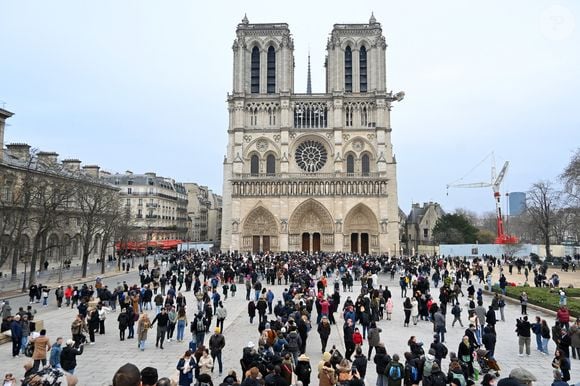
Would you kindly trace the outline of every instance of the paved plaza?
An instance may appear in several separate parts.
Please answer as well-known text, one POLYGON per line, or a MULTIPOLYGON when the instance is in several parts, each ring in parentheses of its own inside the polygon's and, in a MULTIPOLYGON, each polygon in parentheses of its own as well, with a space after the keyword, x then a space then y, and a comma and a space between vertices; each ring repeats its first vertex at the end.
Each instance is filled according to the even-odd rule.
MULTIPOLYGON (((140 367, 152 366, 157 368, 160 376, 169 376, 177 379, 176 363, 187 348, 187 342, 165 342, 165 350, 156 349, 154 344, 156 325, 148 334, 149 338, 144 353, 138 349, 136 340, 119 341, 116 318, 118 313, 110 313, 106 320, 106 335, 96 335, 96 345, 86 345, 83 355, 77 358, 78 364, 75 374, 80 378, 79 386, 109 385, 116 370, 128 361, 140 367)), ((522 366, 532 371, 538 379, 537 385, 550 385, 552 381, 551 363, 554 345, 551 340, 548 347, 551 355, 545 356, 535 350, 535 344, 533 336, 531 357, 518 357, 518 346, 514 323, 520 312, 519 305, 508 302, 505 309, 506 323, 498 322, 497 333, 496 359, 502 368, 502 376, 507 375, 512 368, 522 366)), ((258 339, 257 322, 249 323, 244 285, 239 285, 235 298, 230 296, 224 303, 229 313, 224 325, 226 344, 223 354, 224 360, 224 375, 231 369, 235 369, 239 375, 242 349, 249 341, 256 343, 258 339)), ((402 301, 397 280, 391 281, 390 276, 380 275, 379 284, 388 285, 393 295, 394 307, 393 320, 381 320, 378 325, 382 330, 381 337, 390 355, 397 353, 401 355, 408 350, 407 341, 413 334, 428 347, 432 341, 432 326, 430 322, 420 321, 417 326, 403 327, 402 301)), ((53 343, 58 336, 70 338, 70 325, 77 311, 69 308, 57 309, 52 292, 49 306, 45 308, 35 305, 38 312, 35 318, 44 320, 48 335, 53 343)), ((30 359, 23 357, 11 358, 11 344, 0 345, 0 373, 12 372, 20 378, 23 373, 23 364, 30 359)), ((306 352, 313 368, 312 384, 317 384, 317 365, 321 357, 321 348, 319 336, 314 326, 308 337, 306 352)), ((446 342, 450 352, 457 352, 458 345, 465 329, 458 325, 451 327, 451 316, 448 312, 446 342)), ((342 323, 337 314, 338 325, 333 326, 328 346, 335 345, 343 354, 342 323)), ((137 272, 105 279, 105 283, 111 287, 125 280, 130 284, 138 281, 137 272)), ((188 305, 187 320, 191 321, 196 302, 192 292, 184 292, 188 305)), ((375 385, 376 375, 374 363, 368 362, 366 385, 375 385)), ((572 381, 580 382, 580 361, 572 360, 572 381)), ((27 296, 11 299, 14 313, 21 306, 27 305, 27 296)), ((530 310, 530 320, 537 315, 548 320, 553 325, 554 316, 530 310)), ((341 293, 341 303, 349 296, 355 299, 361 287, 355 284, 353 293, 341 293)), ((280 299, 285 286, 274 286, 275 302, 280 299)), ((213 383, 218 386, 223 377, 218 377, 217 364, 213 383)), ((467 307, 463 307, 462 319, 466 328, 467 307)), ((448 357, 443 363, 444 373, 448 370, 448 357)), ((432 294, 437 300, 439 291, 432 288, 432 294)), ((484 295, 484 306, 489 305, 489 297, 484 295)), ((366 340, 362 348, 365 355, 368 347, 366 340)), ((149 311, 152 319, 155 311, 149 311)), ((467 298, 461 298, 463 305, 467 298)), ((188 326, 186 336, 190 337, 188 326)))

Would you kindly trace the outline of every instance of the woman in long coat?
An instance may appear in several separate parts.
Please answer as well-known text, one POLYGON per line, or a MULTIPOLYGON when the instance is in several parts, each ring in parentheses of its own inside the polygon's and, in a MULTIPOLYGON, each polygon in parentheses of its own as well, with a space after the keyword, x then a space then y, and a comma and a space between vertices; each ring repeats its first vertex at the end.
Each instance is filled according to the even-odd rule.
POLYGON ((142 313, 139 319, 138 324, 137 330, 138 340, 138 347, 142 350, 140 351, 144 351, 145 347, 145 343, 147 339, 147 333, 151 326, 151 323, 147 314, 146 313, 142 313))
POLYGON ((177 364, 177 369, 179 372, 179 386, 190 386, 193 381, 193 371, 196 366, 195 359, 194 359, 190 350, 187 350, 182 358, 180 358, 177 364))

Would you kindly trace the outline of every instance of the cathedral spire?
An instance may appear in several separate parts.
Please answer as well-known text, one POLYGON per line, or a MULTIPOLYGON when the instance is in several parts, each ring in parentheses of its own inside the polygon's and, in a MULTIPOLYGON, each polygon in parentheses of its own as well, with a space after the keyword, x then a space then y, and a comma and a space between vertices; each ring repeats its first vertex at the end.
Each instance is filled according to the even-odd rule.
POLYGON ((310 55, 310 51, 308 54, 308 61, 307 80, 307 87, 306 92, 309 96, 310 95, 312 94, 311 79, 311 74, 310 55))

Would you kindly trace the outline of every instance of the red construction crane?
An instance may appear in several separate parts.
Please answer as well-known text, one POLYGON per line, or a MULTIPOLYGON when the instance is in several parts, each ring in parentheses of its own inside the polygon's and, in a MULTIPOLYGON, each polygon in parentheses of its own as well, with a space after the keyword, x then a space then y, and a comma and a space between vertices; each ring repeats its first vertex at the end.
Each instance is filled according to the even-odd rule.
MULTIPOLYGON (((492 187, 494 198, 496 205, 496 215, 497 235, 495 241, 496 244, 513 244, 518 242, 518 238, 512 235, 507 235, 504 230, 503 218, 501 208, 501 201, 500 186, 507 172, 509 161, 506 161, 503 166, 498 175, 496 176, 495 162, 493 160, 492 165, 492 176, 490 182, 466 183, 452 183, 447 185, 447 189, 452 188, 477 188, 492 187)), ((464 176, 458 180, 459 181, 463 180, 464 176)), ((488 158, 488 155, 480 164, 488 158)), ((493 157, 493 153, 489 154, 493 157)))

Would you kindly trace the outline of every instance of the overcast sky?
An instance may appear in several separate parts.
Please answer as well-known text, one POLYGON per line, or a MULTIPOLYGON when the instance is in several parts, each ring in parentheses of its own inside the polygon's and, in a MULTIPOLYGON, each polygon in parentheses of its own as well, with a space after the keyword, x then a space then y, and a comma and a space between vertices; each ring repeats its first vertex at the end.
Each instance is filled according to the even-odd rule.
MULTIPOLYGON (((295 91, 305 92, 307 55, 310 48, 314 92, 324 92, 324 61, 326 41, 334 23, 367 23, 373 10, 387 39, 387 89, 407 92, 404 100, 392 109, 393 142, 398 164, 399 206, 408 213, 411 202, 438 201, 449 211, 460 207, 482 212, 494 210, 491 189, 453 189, 447 197, 445 185, 463 176, 494 150, 498 168, 508 159, 511 163, 502 191, 525 191, 537 180, 556 179, 580 143, 580 2, 574 1, 356 1, 149 1, 141 0, 57 1, 0 0, 0 99, 14 115, 6 129, 5 142, 27 142, 35 148, 59 153, 61 158, 78 158, 86 164, 97 164, 108 171, 144 173, 150 171, 185 182, 198 182, 222 193, 222 164, 227 142, 227 112, 225 100, 232 83, 232 46, 236 27, 246 12, 250 22, 288 22, 295 41, 295 91)), ((463 179, 463 183, 490 181, 491 161, 486 161, 463 179)))

